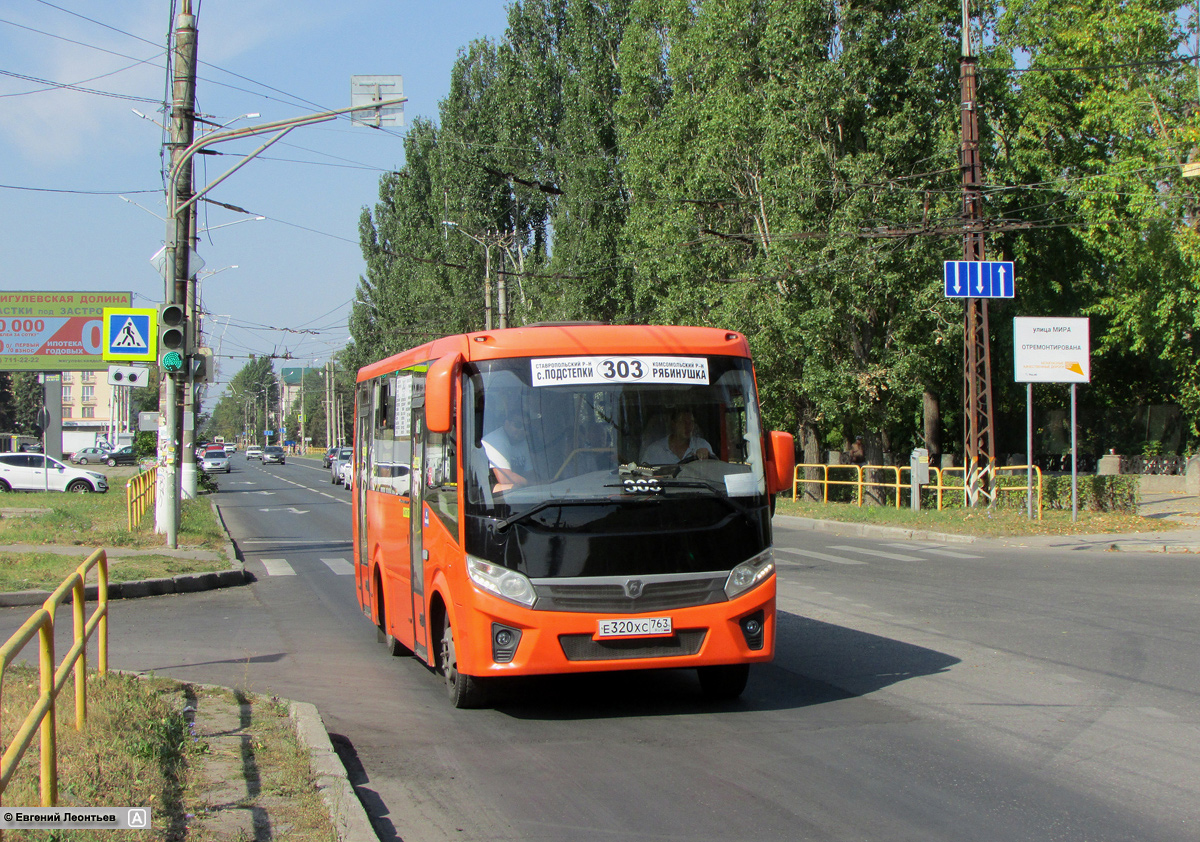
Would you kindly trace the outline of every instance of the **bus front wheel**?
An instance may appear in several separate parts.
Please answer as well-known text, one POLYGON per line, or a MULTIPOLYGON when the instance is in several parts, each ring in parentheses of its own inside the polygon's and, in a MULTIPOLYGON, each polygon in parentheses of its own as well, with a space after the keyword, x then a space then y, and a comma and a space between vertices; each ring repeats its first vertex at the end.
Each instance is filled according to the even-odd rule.
POLYGON ((463 674, 458 671, 456 647, 452 628, 448 613, 444 620, 440 651, 440 660, 447 691, 452 704, 457 708, 472 708, 481 706, 485 700, 485 695, 481 680, 475 677, 463 674))
POLYGON ((738 698, 744 690, 748 680, 750 668, 748 664, 736 664, 699 667, 697 670, 702 692, 706 698, 716 701, 728 701, 738 698))

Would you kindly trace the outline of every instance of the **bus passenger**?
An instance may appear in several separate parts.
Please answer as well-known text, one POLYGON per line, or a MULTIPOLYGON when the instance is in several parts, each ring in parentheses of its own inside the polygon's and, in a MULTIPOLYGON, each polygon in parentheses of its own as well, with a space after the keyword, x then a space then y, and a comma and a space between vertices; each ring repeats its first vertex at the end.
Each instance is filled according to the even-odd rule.
POLYGON ((647 464, 675 464, 685 460, 713 458, 712 448, 708 441, 696 434, 694 416, 690 409, 676 409, 670 416, 670 431, 668 435, 645 447, 641 456, 641 462, 647 464))

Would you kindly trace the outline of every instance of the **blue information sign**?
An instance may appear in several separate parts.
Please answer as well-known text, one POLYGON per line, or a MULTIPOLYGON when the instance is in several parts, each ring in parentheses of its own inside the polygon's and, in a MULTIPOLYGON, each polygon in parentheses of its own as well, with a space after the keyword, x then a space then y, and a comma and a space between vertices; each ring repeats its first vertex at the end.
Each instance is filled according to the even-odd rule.
POLYGON ((1013 298, 1015 293, 1015 282, 1014 263, 1010 261, 945 261, 944 266, 945 297, 966 298, 970 297, 987 298, 1013 298))

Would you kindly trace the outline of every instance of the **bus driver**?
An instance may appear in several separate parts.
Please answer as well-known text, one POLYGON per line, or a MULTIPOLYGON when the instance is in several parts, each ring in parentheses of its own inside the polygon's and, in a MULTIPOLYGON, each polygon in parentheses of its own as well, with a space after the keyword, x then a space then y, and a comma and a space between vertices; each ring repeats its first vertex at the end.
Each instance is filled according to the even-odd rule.
POLYGON ((650 444, 643 450, 640 461, 645 464, 675 464, 685 460, 713 458, 711 445, 703 438, 696 434, 693 414, 690 409, 683 408, 673 411, 670 417, 670 434, 650 444))

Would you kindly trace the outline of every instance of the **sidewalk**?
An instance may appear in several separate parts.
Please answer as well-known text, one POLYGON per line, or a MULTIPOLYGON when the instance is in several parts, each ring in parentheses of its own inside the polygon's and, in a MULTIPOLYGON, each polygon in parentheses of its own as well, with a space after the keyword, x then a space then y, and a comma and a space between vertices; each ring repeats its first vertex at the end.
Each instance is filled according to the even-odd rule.
POLYGON ((1200 553, 1200 497, 1177 493, 1143 493, 1138 514, 1145 518, 1168 521, 1176 525, 1175 529, 1163 531, 1062 536, 1029 536, 1017 538, 998 539, 993 543, 1021 547, 1041 547, 1059 549, 1146 552, 1175 552, 1200 553))

